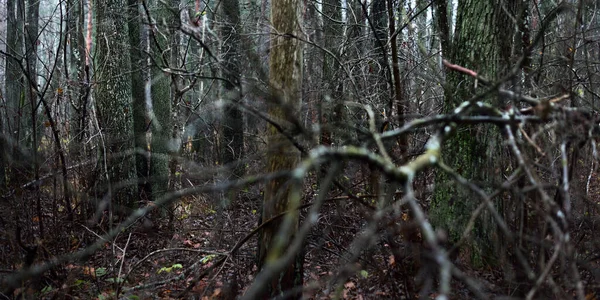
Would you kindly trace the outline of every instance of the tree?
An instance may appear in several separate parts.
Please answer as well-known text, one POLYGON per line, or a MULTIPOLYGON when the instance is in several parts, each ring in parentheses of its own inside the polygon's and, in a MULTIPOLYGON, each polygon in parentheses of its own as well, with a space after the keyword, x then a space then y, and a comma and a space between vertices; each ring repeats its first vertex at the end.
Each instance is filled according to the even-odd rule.
MULTIPOLYGON (((319 111, 320 119, 323 129, 321 137, 321 144, 326 145, 339 144, 339 141, 333 142, 331 128, 343 128, 338 125, 343 124, 343 96, 342 92, 343 86, 338 73, 340 67, 337 59, 340 48, 340 43, 343 37, 343 31, 341 13, 341 4, 339 0, 329 0, 323 2, 323 48, 328 51, 323 51, 323 64, 322 79, 325 84, 324 89, 324 93, 319 102, 319 111)), ((339 136, 343 133, 336 133, 334 134, 339 136)))
MULTIPOLYGON (((145 91, 145 84, 149 77, 149 72, 147 62, 147 57, 143 54, 146 48, 148 41, 146 28, 142 26, 142 21, 139 1, 133 0, 127 0, 128 7, 129 53, 132 64, 131 80, 132 98, 133 113, 134 141, 135 149, 139 151, 145 152, 149 151, 148 146, 148 141, 146 135, 148 131, 147 110, 147 97, 149 96, 145 91)), ((138 194, 141 199, 151 199, 152 195, 152 191, 149 175, 150 177, 149 160, 150 156, 145 153, 136 152, 135 157, 137 174, 136 175, 139 180, 138 187, 138 194)), ((167 182, 163 180, 159 182, 167 182)))
POLYGON ((374 0, 371 9, 369 21, 369 25, 373 35, 373 47, 377 54, 377 61, 371 62, 377 71, 378 76, 373 78, 373 83, 377 88, 374 96, 377 101, 375 103, 389 108, 388 99, 394 99, 389 97, 389 95, 393 95, 393 90, 389 89, 392 85, 392 78, 388 61, 387 45, 388 35, 388 28, 390 28, 388 24, 389 18, 388 19, 386 0, 374 0))
POLYGON ((40 1, 36 0, 26 0, 25 46, 25 54, 26 64, 25 69, 26 80, 28 88, 27 91, 29 110, 23 115, 28 115, 22 124, 23 131, 26 135, 26 142, 24 146, 30 149, 33 149, 36 172, 38 162, 36 161, 37 151, 37 146, 39 143, 39 130, 38 126, 39 121, 37 117, 38 97, 37 93, 38 83, 38 74, 37 69, 39 36, 38 35, 38 29, 40 1))
POLYGON ((171 157, 179 145, 173 145, 171 138, 174 129, 172 111, 175 95, 173 77, 162 70, 167 66, 177 68, 178 43, 177 36, 172 28, 174 24, 170 9, 177 7, 177 2, 172 1, 168 4, 157 1, 153 5, 156 11, 155 20, 151 20, 151 47, 152 52, 151 93, 151 101, 152 105, 149 111, 152 135, 151 148, 152 154, 150 166, 150 176, 152 180, 152 199, 162 196, 169 190, 169 181, 165 180, 169 175, 169 164, 171 157), (169 29, 163 28, 160 24, 170 24, 169 29))
POLYGON ((7 180, 0 188, 1 292, 11 298, 173 298, 233 298, 244 289, 242 299, 321 298, 488 298, 509 293, 511 297, 555 299, 594 299, 589 282, 600 279, 595 263, 599 250, 592 236, 599 230, 598 143, 600 132, 598 69, 593 58, 600 57, 600 24, 593 1, 570 1, 466 0, 321 0, 186 1, 196 5, 194 12, 179 0, 60 1, 8 0, 7 49, 0 51, 7 58, 5 92, 0 99, 2 137, 0 159, 0 180, 7 180), (122 213, 117 219, 89 199, 100 199, 122 213), (251 252, 250 241, 258 241, 258 273, 251 252), (169 209, 170 218, 147 219, 148 214, 169 209), (379 113, 385 108, 392 129, 386 130, 379 113), (360 179, 370 173, 379 176, 376 185, 360 179), (233 205, 223 205, 222 195, 237 196, 233 205), (75 145, 65 160, 64 143, 75 145), (85 16, 88 20, 88 40, 83 41, 85 16), (94 51, 90 51, 92 31, 97 33, 94 51), (95 209, 97 218, 84 214, 95 209), (253 226, 258 211, 263 217, 253 226))
MULTIPOLYGON (((505 2, 462 0, 458 3, 456 27, 450 46, 446 38, 448 30, 447 16, 438 16, 438 22, 442 32, 442 52, 452 63, 476 70, 485 77, 494 80, 507 73, 511 53, 512 27, 505 25, 511 22, 508 13, 515 11, 515 1, 510 1, 505 11, 505 2)), ((471 180, 489 183, 488 190, 498 186, 502 179, 502 172, 499 168, 501 153, 500 132, 494 125, 460 126, 446 143, 443 153, 443 160, 450 166, 454 168, 463 176, 471 180)), ((450 176, 444 172, 438 172, 436 179, 436 189, 431 211, 432 223, 440 228, 447 230, 451 242, 458 241, 478 203, 477 197, 465 188, 450 184, 450 176)), ((483 214, 472 235, 473 242, 469 245, 473 263, 480 266, 499 263, 494 251, 500 242, 493 224, 488 214, 483 214)), ((464 83, 467 78, 463 73, 449 72, 445 86, 445 96, 444 111, 448 114, 463 102, 468 100, 476 94, 473 85, 464 83)), ((498 98, 489 97, 485 99, 495 105, 500 105, 498 98)), ((439 5, 437 14, 444 14, 445 5, 439 5)))
MULTIPOLYGON (((394 110, 399 122, 398 126, 402 126, 404 124, 405 114, 408 106, 404 98, 404 89, 403 80, 400 71, 400 67, 398 47, 397 41, 399 34, 396 30, 395 9, 393 4, 394 0, 387 0, 388 25, 389 29, 391 56, 391 65, 393 80, 391 86, 393 89, 392 96, 388 108, 391 115, 394 115, 394 110)), ((402 161, 407 160, 406 155, 408 151, 407 136, 401 136, 398 141, 399 151, 399 155, 402 161)))
MULTIPOLYGON (((23 44, 23 16, 24 14, 23 1, 17 0, 7 0, 7 31, 6 44, 5 69, 5 96, 7 109, 6 112, 6 130, 14 145, 18 145, 21 120, 23 114, 24 98, 24 86, 25 80, 19 62, 24 53, 23 44)), ((17 153, 16 148, 8 153, 17 153)))
POLYGON ((240 161, 244 156, 244 117, 240 109, 241 93, 241 62, 240 49, 241 45, 240 34, 242 29, 240 25, 240 12, 238 0, 224 0, 220 6, 223 18, 222 38, 225 42, 221 46, 221 50, 223 54, 223 70, 222 95, 225 100, 224 111, 224 118, 222 123, 222 133, 223 137, 221 142, 223 149, 220 151, 222 156, 222 163, 229 169, 227 179, 238 179, 242 177, 244 173, 244 163, 240 161))
MULTIPOLYGON (((271 20, 272 24, 271 49, 269 59, 269 81, 271 88, 271 97, 267 103, 269 116, 281 124, 283 131, 289 133, 293 132, 294 127, 293 123, 285 120, 293 120, 297 118, 301 101, 302 63, 302 49, 300 41, 293 36, 299 33, 299 13, 301 1, 297 0, 287 0, 283 1, 274 1, 271 5, 271 20)), ((259 241, 259 265, 263 268, 269 268, 286 250, 287 243, 294 234, 298 224, 298 215, 293 205, 299 205, 289 200, 289 189, 283 177, 269 181, 265 187, 261 222, 272 221, 262 229, 259 241), (281 220, 269 220, 286 210, 290 210, 289 214, 293 214, 294 221, 290 228, 286 228, 281 220)), ((273 125, 268 125, 267 150, 267 172, 274 172, 293 169, 299 161, 299 153, 292 143, 273 125)), ((269 296, 275 296, 302 284, 302 267, 301 262, 295 261, 287 266, 283 271, 270 280, 267 291, 269 296)))
POLYGON ((117 204, 132 207, 136 204, 135 189, 130 186, 119 188, 113 188, 112 184, 125 182, 136 177, 135 161, 132 152, 134 148, 131 79, 128 74, 131 70, 130 55, 122 55, 128 52, 128 44, 129 44, 126 15, 122 13, 128 8, 123 0, 96 1, 96 21, 97 19, 95 74, 97 84, 94 91, 96 106, 97 119, 103 131, 103 153, 99 154, 103 159, 102 168, 106 171, 108 192, 112 199, 115 199, 117 204))

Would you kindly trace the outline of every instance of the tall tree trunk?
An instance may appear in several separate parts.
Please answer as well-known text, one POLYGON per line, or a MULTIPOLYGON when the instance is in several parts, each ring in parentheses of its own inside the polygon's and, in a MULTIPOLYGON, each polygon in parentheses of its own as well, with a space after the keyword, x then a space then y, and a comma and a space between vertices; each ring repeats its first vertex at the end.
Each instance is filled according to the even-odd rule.
MULTIPOLYGON (((339 144, 340 140, 334 142, 332 128, 343 128, 343 109, 342 88, 339 71, 339 65, 337 60, 341 41, 343 36, 341 9, 341 5, 340 0, 326 0, 323 4, 323 48, 329 52, 323 52, 323 72, 324 94, 321 98, 319 111, 320 119, 322 126, 321 144, 326 145, 339 144), (339 126, 332 126, 335 124, 339 126)), ((344 133, 339 132, 340 135, 344 133)))
MULTIPOLYGON (((178 166, 177 155, 181 149, 183 130, 185 123, 182 114, 182 106, 181 108, 182 97, 180 84, 181 80, 180 76, 175 74, 170 74, 170 100, 169 104, 162 107, 170 113, 170 121, 165 115, 162 121, 170 127, 170 138, 168 143, 169 147, 166 151, 170 154, 168 165, 170 179, 168 189, 175 190, 181 186, 181 176, 178 176, 176 171, 178 166)), ((179 20, 175 18, 173 26, 169 26, 170 46, 170 56, 168 57, 170 66, 178 67, 181 59, 180 50, 180 41, 181 35, 177 29, 179 20)), ((179 11, 181 0, 170 0, 171 10, 179 11)), ((171 210, 170 219, 170 225, 174 215, 171 210)))
MULTIPOLYGON (((143 39, 146 28, 142 28, 142 21, 139 1, 135 0, 127 0, 129 17, 128 19, 129 39, 129 54, 131 58, 132 65, 131 80, 133 110, 134 142, 136 150, 135 159, 138 182, 138 194, 141 199, 151 199, 152 193, 151 185, 149 181, 150 172, 149 167, 149 156, 145 153, 137 153, 137 151, 141 151, 145 152, 149 151, 146 135, 148 128, 145 81, 149 73, 146 56, 142 54, 146 47, 144 45, 148 41, 143 39)), ((163 183, 167 180, 159 180, 163 183)))
POLYGON ((7 28, 6 49, 7 53, 5 65, 5 79, 6 117, 6 129, 13 142, 13 150, 8 153, 15 154, 19 153, 14 147, 18 146, 20 138, 19 134, 21 130, 21 116, 24 114, 23 107, 25 103, 24 90, 25 80, 18 61, 24 56, 23 31, 23 21, 24 9, 22 0, 7 0, 7 28))
POLYGON ((389 99, 393 99, 393 90, 387 88, 393 86, 392 81, 392 77, 388 60, 387 46, 388 36, 388 27, 387 0, 374 0, 372 5, 370 17, 371 24, 370 25, 373 32, 373 48, 377 54, 377 62, 375 67, 378 71, 378 76, 374 82, 377 104, 381 108, 389 107, 389 99))
MULTIPOLYGON (((302 51, 300 41, 286 34, 298 35, 301 0, 286 0, 284 1, 274 1, 271 5, 271 17, 273 32, 271 43, 269 76, 272 96, 268 103, 268 113, 272 119, 280 121, 283 128, 288 132, 293 128, 293 123, 285 121, 298 118, 301 101, 302 62, 302 51)), ((286 250, 289 240, 293 237, 298 225, 298 213, 294 205, 299 205, 290 199, 289 186, 286 186, 284 179, 275 179, 267 183, 264 194, 262 214, 262 222, 267 221, 282 212, 290 210, 294 221, 291 228, 284 228, 284 222, 279 219, 271 222, 263 228, 259 241, 259 265, 263 268, 269 268, 273 262, 279 259, 286 250)), ((299 151, 273 126, 268 124, 267 151, 267 172, 274 172, 293 169, 299 161, 299 151)), ((302 284, 302 261, 296 260, 289 265, 271 281, 268 287, 268 295, 273 297, 302 284)), ((297 293, 294 297, 301 297, 297 293)))
POLYGON ((136 204, 135 189, 132 185, 117 190, 113 190, 111 185, 135 178, 136 172, 134 155, 130 152, 134 149, 131 80, 129 73, 131 72, 130 55, 124 55, 128 50, 127 46, 129 42, 126 17, 123 13, 127 8, 124 0, 95 1, 97 26, 96 37, 96 69, 94 73, 98 83, 95 87, 94 93, 98 115, 97 119, 103 132, 103 140, 106 153, 106 164, 108 181, 108 191, 117 204, 132 207, 136 204))
MULTIPOLYGON (((388 20, 386 0, 373 0, 369 21, 369 25, 373 34, 373 48, 377 55, 377 61, 370 61, 369 63, 375 76, 372 77, 371 84, 373 88, 371 92, 374 97, 374 102, 379 113, 376 114, 378 128, 383 129, 382 125, 384 121, 382 117, 385 117, 385 108, 389 107, 390 99, 393 99, 393 89, 387 89, 393 87, 388 58, 387 50, 388 30, 388 20)), ((369 174, 368 191, 371 195, 380 195, 383 186, 380 181, 380 173, 370 166, 369 174)))
POLYGON ((240 34, 241 30, 240 17, 240 12, 238 0, 224 0, 221 5, 222 14, 224 18, 222 32, 223 40, 227 42, 222 45, 222 49, 224 65, 224 75, 225 81, 223 81, 222 92, 226 102, 224 109, 224 118, 222 124, 222 162, 225 166, 230 164, 227 179, 237 179, 244 175, 244 164, 240 161, 244 156, 244 119, 238 103, 241 99, 240 70, 241 72, 240 41, 240 34))
POLYGON ((37 0, 27 0, 25 3, 26 7, 25 40, 26 75, 28 78, 24 80, 27 82, 28 89, 26 90, 27 100, 24 102, 27 103, 27 107, 23 112, 23 116, 21 124, 23 130, 25 141, 24 147, 33 150, 33 154, 34 164, 38 165, 35 161, 37 155, 38 135, 40 132, 37 125, 38 121, 37 116, 38 97, 36 92, 37 86, 37 63, 38 57, 37 53, 38 45, 38 36, 39 8, 40 2, 37 0))
MULTIPOLYGON (((395 114, 399 122, 398 126, 402 126, 404 123, 405 113, 408 106, 404 98, 404 85, 401 77, 400 70, 399 55, 398 51, 397 38, 399 34, 396 33, 396 17, 395 19, 393 0, 387 0, 388 24, 389 28, 391 55, 392 55, 391 59, 392 65, 391 64, 393 79, 393 96, 390 101, 389 110, 390 116, 394 116, 394 109, 396 110, 395 114)), ((399 155, 402 160, 406 160, 407 159, 406 155, 408 151, 408 140, 406 135, 403 135, 398 138, 399 155)))
MULTIPOLYGON (((171 136, 173 128, 172 103, 177 92, 174 88, 175 82, 175 75, 169 75, 161 70, 167 66, 177 68, 178 43, 173 24, 171 9, 178 9, 178 1, 172 1, 168 4, 156 1, 155 5, 157 24, 152 25, 157 27, 152 29, 154 43, 151 43, 152 61, 158 64, 152 67, 151 83, 152 107, 149 111, 151 116, 152 141, 151 143, 152 155, 150 167, 150 173, 152 180, 152 198, 156 198, 165 194, 169 189, 169 163, 172 155, 180 146, 172 144, 171 136), (172 25, 167 28, 158 28, 159 24, 165 24, 172 25)), ((163 211, 163 216, 167 216, 170 210, 166 207, 163 211)), ((170 179, 175 181, 175 176, 170 179)))
MULTIPOLYGON (((68 42, 70 46, 64 48, 69 50, 70 57, 65 62, 69 85, 68 86, 67 96, 71 105, 69 110, 69 131, 72 142, 68 144, 69 150, 68 158, 72 161, 78 161, 83 158, 87 157, 86 144, 85 142, 89 136, 88 122, 89 118, 90 107, 91 84, 90 80, 91 76, 88 61, 85 36, 86 34, 86 12, 85 7, 88 1, 82 0, 69 0, 67 3, 68 42)), ((73 182, 73 190, 78 191, 84 191, 87 187, 86 176, 77 176, 73 182)), ((88 218, 86 214, 94 209, 90 205, 89 201, 82 200, 80 207, 80 217, 84 220, 88 218)), ((83 166, 79 166, 77 172, 80 174, 85 174, 83 166)), ((78 198, 77 193, 73 193, 74 198, 78 198)))
MULTIPOLYGON (((459 0, 455 34, 451 49, 447 49, 449 42, 445 39, 447 28, 441 28, 443 52, 453 63, 472 69, 492 80, 501 77, 508 65, 511 52, 512 26, 506 26, 512 22, 504 8, 512 12, 515 1, 504 2, 495 0, 459 0)), ((473 181, 484 182, 492 188, 500 185, 502 180, 502 171, 499 166, 501 159, 501 138, 499 129, 491 125, 457 127, 456 133, 445 143, 443 155, 443 160, 463 176, 473 181)), ((480 202, 479 198, 466 189, 450 183, 451 179, 444 172, 438 172, 436 179, 436 188, 431 207, 431 218, 434 225, 447 231, 451 242, 456 242, 461 236, 472 213, 480 202)), ((488 213, 483 213, 471 235, 471 240, 465 250, 474 265, 480 267, 498 264, 497 248, 499 240, 495 225, 488 213)), ((447 76, 447 82, 445 88, 445 112, 449 113, 462 102, 472 97, 474 93, 472 79, 456 72, 449 72, 447 76)), ((492 97, 485 100, 495 105, 499 104, 497 98, 492 97)), ((448 18, 437 19, 443 24, 448 18)))

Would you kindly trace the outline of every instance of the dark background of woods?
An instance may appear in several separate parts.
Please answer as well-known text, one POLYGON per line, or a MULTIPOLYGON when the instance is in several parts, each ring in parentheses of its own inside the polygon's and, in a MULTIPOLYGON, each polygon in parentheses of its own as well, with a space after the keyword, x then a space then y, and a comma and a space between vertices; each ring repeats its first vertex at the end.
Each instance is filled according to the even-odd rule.
POLYGON ((598 176, 600 21, 598 1, 439 0, 303 0, 138 1, 134 0, 3 0, 0 15, 1 67, 0 132, 0 298, 234 298, 417 298, 515 298, 594 299, 600 277, 598 227, 598 176))

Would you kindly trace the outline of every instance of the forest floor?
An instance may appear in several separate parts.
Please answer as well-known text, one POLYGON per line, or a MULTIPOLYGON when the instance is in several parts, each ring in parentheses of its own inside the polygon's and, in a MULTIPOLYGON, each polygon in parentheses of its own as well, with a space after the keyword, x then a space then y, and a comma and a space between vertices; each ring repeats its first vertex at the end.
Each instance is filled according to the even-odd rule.
MULTIPOLYGON (((47 299, 168 299, 179 297, 199 299, 232 299, 242 294, 252 283, 257 272, 256 257, 257 238, 253 231, 257 226, 262 196, 257 187, 240 192, 238 197, 223 209, 219 203, 220 195, 189 196, 178 201, 174 208, 174 219, 169 226, 168 218, 153 217, 151 221, 143 219, 121 233, 115 240, 107 241, 104 247, 85 262, 70 262, 25 283, 11 295, 2 296, 47 299)), ((369 220, 370 210, 332 194, 332 198, 323 207, 319 223, 306 240, 304 266, 304 297, 312 299, 406 299, 417 298, 426 299, 435 297, 437 274, 429 268, 427 256, 420 257, 417 262, 408 255, 400 262, 391 244, 406 253, 423 247, 412 247, 403 238, 407 232, 399 232, 389 240, 383 233, 356 259, 352 258, 353 243, 361 233, 369 220), (408 272, 411 266, 417 266, 420 271, 408 272)), ((95 224, 51 218, 54 212, 46 211, 46 237, 20 245, 16 237, 25 241, 40 229, 34 213, 29 213, 19 218, 28 218, 32 222, 25 222, 23 233, 15 234, 10 215, 5 212, 0 219, 3 231, 0 249, 0 276, 4 277, 23 266, 26 252, 22 246, 37 245, 33 264, 41 263, 55 256, 83 249, 105 233, 106 223, 95 224)), ((503 268, 482 270, 473 268, 458 255, 454 261, 466 277, 476 279, 486 295, 512 295, 516 283, 503 277, 503 268)), ((585 257, 593 263, 581 273, 587 291, 600 288, 597 283, 600 273, 595 261, 600 257, 598 241, 593 240, 595 225, 587 226, 588 220, 582 217, 581 226, 574 234, 573 239, 580 239, 577 251, 584 251, 585 257)), ((468 299, 474 297, 462 281, 452 280, 452 299, 468 299)), ((600 187, 596 184, 589 190, 589 195, 600 195, 600 187)), ((42 198, 49 208, 53 199, 42 198)), ((354 188, 361 188, 361 182, 353 182, 354 188)), ((306 191, 311 190, 311 182, 306 182, 306 191)), ((305 202, 313 200, 308 192, 305 202)), ((595 174, 591 181, 599 182, 595 174)), ((430 195, 422 194, 424 200, 430 195)))

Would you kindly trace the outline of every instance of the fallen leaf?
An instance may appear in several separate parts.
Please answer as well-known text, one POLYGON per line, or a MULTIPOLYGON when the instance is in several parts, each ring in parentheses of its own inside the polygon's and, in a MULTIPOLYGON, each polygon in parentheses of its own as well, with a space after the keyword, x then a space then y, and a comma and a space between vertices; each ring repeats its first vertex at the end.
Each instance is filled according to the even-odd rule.
POLYGON ((221 289, 219 288, 218 288, 214 290, 212 297, 218 297, 221 293, 221 289))

